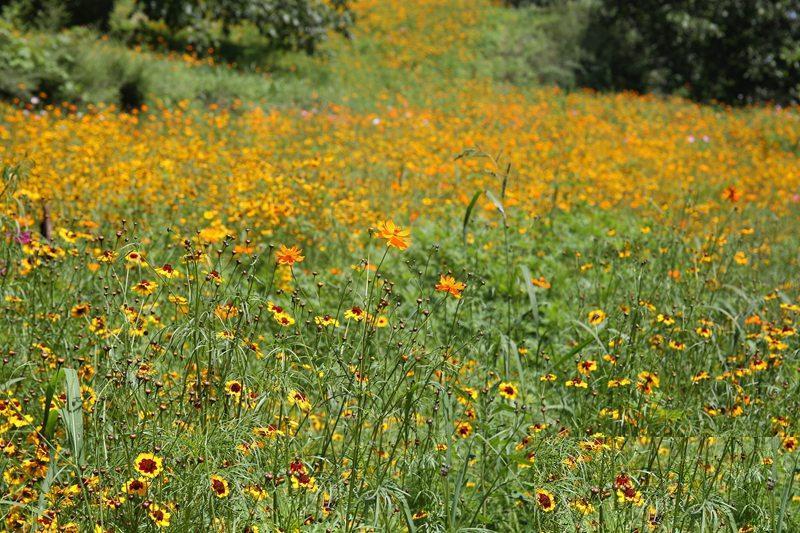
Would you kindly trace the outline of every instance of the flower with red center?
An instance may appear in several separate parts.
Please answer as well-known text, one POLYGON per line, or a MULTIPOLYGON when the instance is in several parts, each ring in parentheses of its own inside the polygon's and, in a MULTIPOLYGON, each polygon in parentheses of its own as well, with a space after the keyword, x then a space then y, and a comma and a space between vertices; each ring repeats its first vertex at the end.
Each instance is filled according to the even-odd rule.
POLYGON ((305 489, 311 491, 315 491, 317 487, 316 483, 316 479, 305 472, 301 472, 291 477, 292 486, 295 490, 300 489, 305 489))
POLYGON ((229 396, 237 398, 242 394, 243 387, 240 381, 234 380, 230 380, 225 383, 225 393, 229 396))
POLYGON ((158 288, 158 284, 154 282, 146 280, 143 280, 138 283, 132 287, 132 290, 138 294, 145 296, 152 294, 158 288))
POLYGON ((174 269, 171 264, 168 263, 154 270, 162 277, 169 279, 175 278, 180 276, 180 272, 174 269))
POLYGON ((577 371, 581 374, 585 375, 589 375, 593 371, 597 369, 597 363, 592 360, 587 360, 577 363, 577 371))
POLYGON ((456 281, 454 277, 447 275, 441 275, 439 281, 435 286, 436 291, 448 293, 457 299, 461 298, 461 294, 467 285, 462 282, 456 281))
POLYGON ((121 489, 123 493, 130 495, 140 496, 145 496, 147 492, 149 486, 148 479, 141 477, 137 478, 132 478, 124 482, 121 489))
POLYGON ((410 231, 397 226, 391 221, 384 221, 377 224, 377 230, 375 234, 376 237, 386 239, 388 247, 394 247, 403 250, 407 249, 410 243, 410 231))
POLYGON ((171 513, 164 507, 157 504, 151 504, 148 508, 148 514, 150 518, 155 524, 157 527, 162 528, 170 526, 170 519, 171 513))
POLYGON ((161 458, 149 453, 140 453, 136 458, 134 462, 134 466, 137 472, 148 478, 153 478, 159 475, 163 468, 163 462, 161 458))
POLYGON ((798 449, 798 438, 793 436, 785 436, 782 441, 782 446, 784 450, 791 453, 798 449))
POLYGON ((292 266, 296 263, 302 262, 305 258, 302 254, 302 251, 299 247, 295 246, 288 248, 284 245, 281 245, 276 253, 276 260, 279 265, 283 265, 292 266))
POLYGON ((515 400, 518 395, 518 388, 514 384, 507 382, 501 382, 498 389, 501 397, 511 400, 515 400))
POLYGON ((552 493, 544 489, 537 489, 535 494, 536 496, 536 502, 539 507, 545 512, 550 512, 554 510, 556 506, 556 502, 552 493))
POLYGON ((472 434, 473 430, 472 425, 468 422, 459 422, 456 426, 456 432, 459 437, 463 438, 467 438, 472 434))
POLYGON ((230 494, 230 490, 228 481, 224 478, 215 474, 210 476, 210 485, 212 490, 217 498, 225 498, 230 494))
POLYGON ((347 320, 352 319, 356 321, 360 321, 364 320, 366 313, 362 308, 357 306, 353 306, 352 308, 345 311, 344 315, 347 320))

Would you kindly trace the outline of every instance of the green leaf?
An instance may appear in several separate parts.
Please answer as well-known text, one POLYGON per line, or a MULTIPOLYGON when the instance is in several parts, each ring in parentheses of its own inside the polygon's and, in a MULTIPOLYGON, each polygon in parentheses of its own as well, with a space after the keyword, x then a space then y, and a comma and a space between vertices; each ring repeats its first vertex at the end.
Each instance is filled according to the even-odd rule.
POLYGON ((462 231, 462 240, 465 244, 466 242, 467 229, 471 214, 478 199, 482 193, 482 191, 477 191, 473 196, 466 210, 463 222, 462 231))
POLYGON ((64 369, 66 385, 66 395, 67 399, 66 404, 61 410, 61 414, 66 428, 69 440, 69 444, 77 464, 82 465, 84 461, 83 453, 84 447, 83 422, 83 407, 80 389, 80 384, 77 372, 73 369, 64 369))

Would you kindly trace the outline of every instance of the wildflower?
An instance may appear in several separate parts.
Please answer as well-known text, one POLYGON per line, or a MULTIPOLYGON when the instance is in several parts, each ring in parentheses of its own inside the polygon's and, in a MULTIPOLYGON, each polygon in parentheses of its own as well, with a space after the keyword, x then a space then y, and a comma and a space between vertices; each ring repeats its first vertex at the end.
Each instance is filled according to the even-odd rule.
POLYGON ((391 221, 384 221, 377 224, 376 238, 386 239, 388 247, 394 247, 403 250, 407 249, 410 243, 410 231, 397 226, 391 221))
POLYGON ((300 489, 304 489, 310 491, 316 491, 317 487, 316 483, 316 479, 305 472, 303 472, 291 477, 292 486, 295 490, 300 489))
POLYGON ((459 437, 463 438, 467 438, 472 434, 473 430, 472 425, 468 422, 460 422, 456 424, 456 433, 459 437))
POLYGON ((316 316, 314 320, 316 324, 322 327, 329 327, 327 326, 337 327, 340 325, 337 319, 328 315, 322 316, 316 316))
POLYGON ((302 254, 302 251, 299 247, 295 246, 288 248, 284 245, 281 245, 276 253, 276 260, 279 265, 283 265, 292 266, 296 263, 302 262, 305 258, 302 254))
POLYGON ((554 510, 556 506, 556 502, 552 493, 544 489, 537 489, 535 492, 535 496, 537 505, 545 512, 550 512, 554 510))
POLYGON ((132 251, 125 255, 125 259, 129 267, 138 266, 146 266, 147 263, 143 256, 140 252, 136 251, 132 251))
POLYGON ((588 313, 588 319, 589 323, 593 326, 598 326, 605 321, 607 316, 604 311, 600 309, 596 309, 588 313))
POLYGON ((158 285, 157 283, 146 280, 143 280, 138 283, 132 287, 133 291, 143 296, 151 295, 157 289, 158 285))
POLYGON ((737 202, 741 197, 741 192, 737 190, 734 186, 727 186, 723 191, 722 195, 723 199, 727 200, 732 203, 737 202))
POLYGON ((160 474, 162 470, 163 462, 161 458, 149 453, 140 453, 136 458, 134 462, 134 467, 139 473, 148 478, 154 478, 160 474))
POLYGON ((516 399, 518 392, 518 388, 513 384, 508 382, 504 382, 499 384, 499 393, 502 397, 507 399, 512 400, 516 399))
POLYGON ((168 279, 172 279, 180 276, 180 272, 174 269, 171 264, 166 263, 162 266, 155 269, 156 273, 157 273, 162 277, 168 279))
POLYGON ((229 482, 224 478, 215 474, 210 476, 210 485, 212 490, 217 498, 223 498, 227 497, 230 493, 229 482))
POLYGON ((80 318, 88 315, 91 309, 91 305, 88 303, 79 303, 72 307, 70 312, 70 316, 74 318, 80 318))
POLYGON ((307 397, 301 392, 295 390, 291 390, 288 395, 287 399, 290 405, 296 405, 301 411, 306 412, 310 411, 311 407, 311 404, 307 397))
POLYGON ((346 319, 350 320, 351 319, 357 321, 361 321, 365 319, 366 313, 363 309, 357 306, 353 306, 353 307, 345 311, 344 315, 346 319))
POLYGON ((149 481, 144 477, 137 478, 132 478, 123 483, 121 490, 124 494, 142 497, 146 495, 149 485, 149 481))
POLYGON ((225 383, 225 393, 229 396, 233 396, 231 397, 237 398, 242 394, 243 388, 241 382, 234 380, 230 380, 225 383))
POLYGON ((659 377, 655 374, 645 371, 643 371, 638 374, 637 388, 646 394, 650 394, 654 388, 658 388, 660 383, 659 377))
POLYGON ((590 360, 586 360, 578 363, 577 366, 577 371, 581 374, 586 375, 590 375, 593 371, 597 369, 597 365, 596 361, 590 360))
POLYGON ((798 448, 798 438, 793 436, 787 436, 783 438, 783 439, 781 444, 784 450, 788 452, 795 452, 798 448))
POLYGON ((171 513, 164 507, 160 505, 156 504, 151 504, 148 508, 148 515, 157 527, 162 528, 168 527, 170 524, 170 519, 171 513))
POLYGON ((538 278, 533 278, 530 280, 533 285, 539 288, 546 289, 547 289, 551 288, 551 284, 547 279, 542 276, 541 276, 537 279, 538 278))
POLYGON ((457 299, 461 298, 461 294, 466 286, 463 282, 456 281, 454 277, 447 275, 441 275, 438 284, 435 285, 435 291, 444 292, 448 293, 457 299))

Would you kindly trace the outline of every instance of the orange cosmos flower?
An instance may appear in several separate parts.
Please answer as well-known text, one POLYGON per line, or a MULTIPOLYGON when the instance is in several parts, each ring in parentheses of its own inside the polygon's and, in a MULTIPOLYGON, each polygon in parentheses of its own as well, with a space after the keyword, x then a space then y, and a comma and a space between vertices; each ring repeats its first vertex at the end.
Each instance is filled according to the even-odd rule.
POLYGON ((441 275, 440 278, 439 283, 435 285, 436 291, 449 293, 457 299, 461 298, 461 294, 467 285, 462 282, 456 281, 454 277, 446 275, 441 275))
POLYGON ((375 235, 378 238, 384 238, 387 242, 387 246, 397 248, 400 250, 405 250, 410 244, 410 230, 407 230, 395 225, 391 220, 377 223, 377 231, 375 235))
POLYGON ((302 261, 306 258, 302 255, 302 250, 295 245, 288 249, 285 245, 281 245, 276 253, 276 257, 278 264, 291 266, 302 261))
POLYGON ((741 197, 741 192, 736 189, 736 188, 732 186, 727 186, 729 187, 725 188, 722 195, 723 199, 727 200, 733 203, 737 202, 741 197))

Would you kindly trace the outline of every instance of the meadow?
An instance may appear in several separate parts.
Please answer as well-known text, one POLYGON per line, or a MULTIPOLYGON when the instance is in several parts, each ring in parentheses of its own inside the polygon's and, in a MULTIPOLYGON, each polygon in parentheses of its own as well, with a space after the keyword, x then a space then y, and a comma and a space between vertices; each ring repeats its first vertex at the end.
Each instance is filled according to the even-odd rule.
POLYGON ((285 58, 281 74, 243 72, 210 59, 140 50, 131 53, 158 66, 165 95, 130 113, 102 104, 79 107, 40 100, 0 103, 1 206, 0 300, 0 511, 6 531, 778 531, 800 531, 800 375, 798 247, 800 243, 800 114, 796 107, 700 105, 677 97, 519 86, 498 81, 482 48, 502 15, 495 4, 465 0, 361 1, 353 42, 334 37, 323 56, 285 58), (207 102, 198 89, 216 78, 227 97, 207 102))

